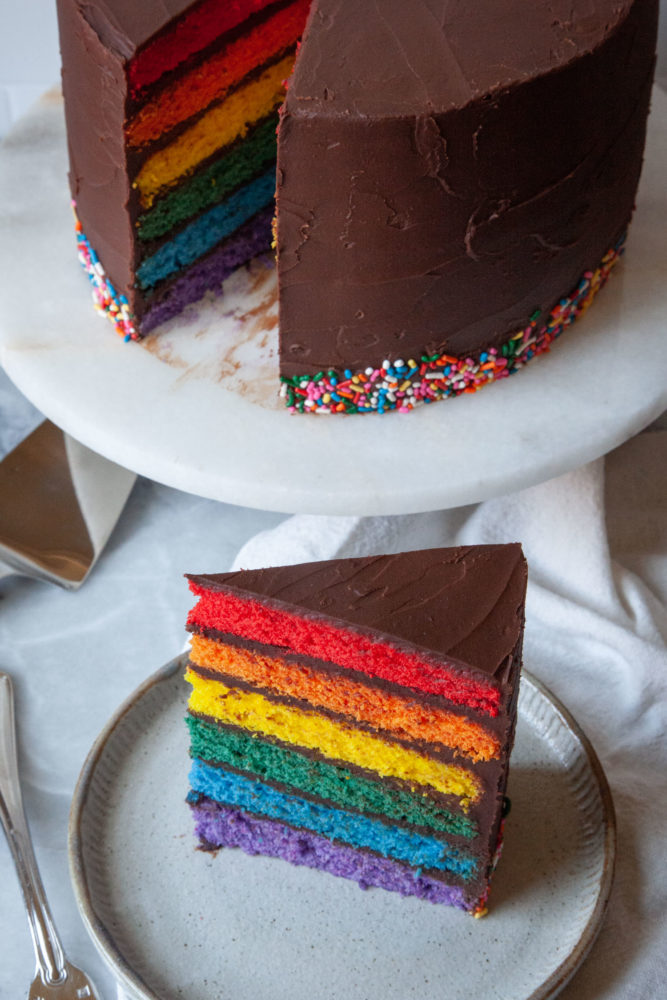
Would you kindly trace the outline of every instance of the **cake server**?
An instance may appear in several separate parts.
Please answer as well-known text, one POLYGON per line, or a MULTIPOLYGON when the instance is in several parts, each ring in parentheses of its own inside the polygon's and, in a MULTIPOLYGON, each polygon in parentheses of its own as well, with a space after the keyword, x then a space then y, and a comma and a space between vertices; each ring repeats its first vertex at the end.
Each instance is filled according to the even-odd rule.
POLYGON ((17 749, 13 689, 10 676, 0 671, 0 817, 16 867, 25 902, 36 959, 36 973, 28 992, 28 1000, 96 1000, 97 995, 93 985, 85 973, 67 960, 51 915, 35 857, 23 804, 18 772, 17 749))
POLYGON ((101 552, 123 508, 135 479, 135 474, 93 452, 66 434, 49 421, 45 421, 0 462, 0 577, 15 573, 55 583, 69 589, 78 589, 101 552))

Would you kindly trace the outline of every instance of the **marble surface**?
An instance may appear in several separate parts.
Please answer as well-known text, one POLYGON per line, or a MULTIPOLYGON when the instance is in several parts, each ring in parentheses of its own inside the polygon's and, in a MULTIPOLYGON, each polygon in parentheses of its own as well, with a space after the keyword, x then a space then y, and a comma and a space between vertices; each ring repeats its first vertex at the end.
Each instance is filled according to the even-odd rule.
POLYGON ((224 297, 191 307, 141 344, 125 344, 92 308, 86 278, 76 260, 66 184, 66 156, 61 101, 53 91, 15 127, 0 151, 0 200, 6 205, 0 236, 0 361, 20 388, 59 426, 93 450, 151 479, 213 499, 280 511, 341 515, 403 514, 468 504, 531 486, 598 457, 639 431, 658 415, 667 403, 667 354, 662 348, 667 300, 667 242, 662 221, 667 213, 667 95, 655 90, 646 160, 626 254, 589 312, 569 329, 552 349, 515 376, 474 395, 445 400, 410 413, 346 417, 289 415, 277 395, 277 300, 274 269, 267 260, 239 270, 228 280, 224 297), (628 358, 633 358, 632 377, 626 375, 628 358))

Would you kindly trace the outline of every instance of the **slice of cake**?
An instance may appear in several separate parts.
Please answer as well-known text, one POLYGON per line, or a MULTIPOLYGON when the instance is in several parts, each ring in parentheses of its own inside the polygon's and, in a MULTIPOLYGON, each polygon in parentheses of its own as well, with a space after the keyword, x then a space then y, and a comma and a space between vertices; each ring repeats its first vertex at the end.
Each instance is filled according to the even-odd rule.
POLYGON ((508 765, 514 735, 523 632, 526 566, 519 544, 419 551, 390 556, 350 559, 188 578, 198 600, 187 621, 193 635, 187 678, 192 685, 188 714, 193 762, 189 798, 202 848, 237 847, 356 880, 363 887, 374 886, 479 913, 484 911, 489 882, 500 847, 508 765))

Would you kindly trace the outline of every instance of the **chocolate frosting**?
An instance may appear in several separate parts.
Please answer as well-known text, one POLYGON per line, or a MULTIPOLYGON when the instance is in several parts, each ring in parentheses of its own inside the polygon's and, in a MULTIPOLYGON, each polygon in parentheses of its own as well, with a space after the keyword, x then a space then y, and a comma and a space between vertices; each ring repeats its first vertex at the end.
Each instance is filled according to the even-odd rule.
POLYGON ((366 4, 362 15, 357 4, 345 0, 315 0, 303 41, 302 52, 289 87, 287 110, 312 116, 378 118, 407 115, 439 113, 462 108, 486 94, 540 76, 594 50, 625 19, 633 0, 423 0, 379 0, 366 4))
POLYGON ((75 0, 83 16, 96 32, 104 45, 124 59, 130 59, 139 48, 176 18, 193 5, 191 0, 75 0))
POLYGON ((360 6, 340 0, 314 0, 279 129, 278 192, 278 254, 280 285, 281 372, 288 376, 349 367, 353 370, 444 351, 461 357, 500 343, 526 326, 530 317, 544 318, 562 296, 570 293, 586 270, 595 268, 629 223, 640 172, 655 50, 658 0, 502 0, 385 0, 360 6))
POLYGON ((128 294, 133 283, 134 239, 128 208, 130 189, 123 135, 127 94, 127 85, 123 59, 105 46, 73 0, 58 0, 58 17, 63 68, 62 77, 68 140, 70 189, 85 233, 116 288, 128 294))
POLYGON ((235 590, 293 611, 294 609, 388 639, 395 644, 415 648, 495 677, 502 685, 521 640, 527 570, 520 544, 512 544, 425 550, 394 555, 336 560, 222 574, 189 576, 192 582, 213 590, 235 590))
MULTIPOLYGON (((462 358, 500 344, 534 318, 539 323, 617 241, 631 217, 641 166, 655 54, 658 0, 378 0, 361 4, 347 0, 314 0, 280 124, 277 199, 282 374, 289 376, 350 367, 354 370, 445 351, 462 358)), ((131 182, 138 165, 124 143, 124 124, 133 108, 125 72, 134 53, 194 5, 180 0, 58 0, 72 191, 84 230, 115 287, 126 294, 139 319, 166 288, 146 297, 134 288, 136 195, 131 182)))

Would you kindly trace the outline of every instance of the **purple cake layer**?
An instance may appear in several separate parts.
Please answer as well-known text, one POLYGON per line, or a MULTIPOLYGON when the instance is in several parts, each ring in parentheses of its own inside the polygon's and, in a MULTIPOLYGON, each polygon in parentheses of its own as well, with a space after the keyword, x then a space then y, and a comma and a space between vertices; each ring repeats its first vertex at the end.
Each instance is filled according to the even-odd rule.
POLYGON ((269 250, 272 242, 272 225, 274 209, 272 205, 241 226, 233 236, 217 249, 191 266, 184 275, 170 285, 158 302, 148 308, 143 317, 141 325, 142 335, 182 312, 186 305, 198 301, 209 290, 218 289, 220 285, 234 270, 254 257, 269 250))
POLYGON ((445 885, 392 860, 362 853, 351 848, 340 845, 304 830, 297 830, 277 822, 258 817, 227 807, 203 796, 190 803, 195 821, 195 830, 203 846, 210 849, 222 847, 237 847, 251 855, 259 854, 288 861, 293 864, 306 866, 356 881, 363 888, 377 887, 436 903, 453 906, 466 910, 474 910, 477 900, 469 900, 461 888, 445 885))

